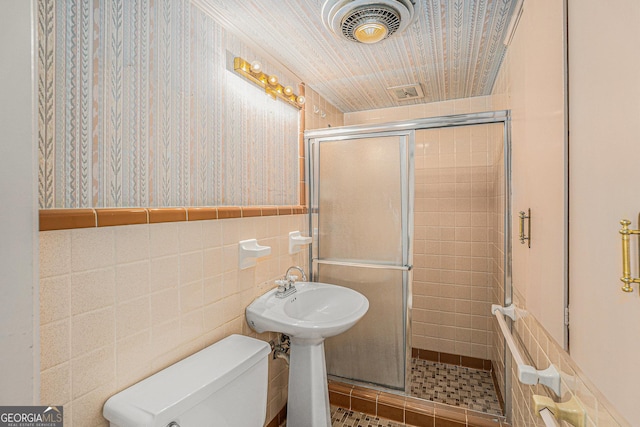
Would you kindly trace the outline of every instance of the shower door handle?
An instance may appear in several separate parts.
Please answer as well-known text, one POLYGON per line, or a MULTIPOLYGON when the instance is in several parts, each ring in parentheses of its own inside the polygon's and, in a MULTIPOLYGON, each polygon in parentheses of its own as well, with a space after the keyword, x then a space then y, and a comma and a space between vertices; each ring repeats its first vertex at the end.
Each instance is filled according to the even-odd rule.
POLYGON ((380 269, 395 270, 408 271, 412 270, 412 265, 385 264, 366 263, 346 261, 333 260, 323 259, 314 259, 313 261, 319 264, 345 266, 354 267, 369 268, 380 269))

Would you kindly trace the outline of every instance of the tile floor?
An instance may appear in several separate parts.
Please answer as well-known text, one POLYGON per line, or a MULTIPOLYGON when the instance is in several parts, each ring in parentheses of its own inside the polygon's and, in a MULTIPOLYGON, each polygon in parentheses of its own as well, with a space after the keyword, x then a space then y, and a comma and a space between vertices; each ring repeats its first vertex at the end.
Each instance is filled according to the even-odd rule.
MULTIPOLYGON (((332 427, 409 427, 404 424, 392 421, 366 414, 342 408, 335 406, 331 406, 331 417, 332 427)), ((286 427, 286 421, 280 426, 281 427, 286 427)))
POLYGON ((457 406, 494 415, 502 415, 501 409, 490 372, 486 371, 434 362, 413 358, 412 362, 411 381, 411 395, 436 402, 457 406))
POLYGON ((331 406, 331 415, 332 427, 405 427, 405 424, 399 423, 374 416, 342 408, 331 406))

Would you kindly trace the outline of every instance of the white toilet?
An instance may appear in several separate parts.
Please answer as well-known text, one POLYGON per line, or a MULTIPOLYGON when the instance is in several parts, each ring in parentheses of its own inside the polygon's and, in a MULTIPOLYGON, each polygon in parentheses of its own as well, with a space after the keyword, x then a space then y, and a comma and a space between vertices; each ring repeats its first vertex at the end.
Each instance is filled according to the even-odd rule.
POLYGON ((122 391, 108 399, 103 408, 103 414, 112 427, 208 427, 263 427, 266 416, 269 344, 246 336, 232 335, 122 391))

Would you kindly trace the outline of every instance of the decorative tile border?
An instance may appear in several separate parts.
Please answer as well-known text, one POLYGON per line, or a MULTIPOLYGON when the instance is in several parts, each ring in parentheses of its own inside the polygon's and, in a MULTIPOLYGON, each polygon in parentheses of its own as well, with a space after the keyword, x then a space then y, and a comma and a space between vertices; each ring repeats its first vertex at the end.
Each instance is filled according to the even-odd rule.
POLYGON ((114 226, 138 224, 144 224, 149 223, 149 215, 147 209, 141 208, 128 208, 124 209, 120 208, 105 208, 103 209, 95 209, 98 227, 114 226))
POLYGON ((86 228, 97 227, 97 221, 96 214, 94 209, 49 209, 47 210, 40 210, 40 231, 65 229, 86 228))
POLYGON ((510 425, 494 416, 486 415, 464 409, 429 401, 398 395, 334 381, 329 381, 329 399, 331 404, 347 409, 357 411, 419 427, 506 427, 510 425))
MULTIPOLYGON (((154 223, 173 222, 186 221, 189 214, 185 208, 147 208, 149 223, 154 223)), ((217 219, 217 213, 215 218, 212 219, 217 219)))
POLYGON ((86 228, 169 222, 208 220, 269 216, 305 214, 309 212, 306 206, 272 206, 226 207, 185 207, 163 208, 111 208, 81 209, 45 209, 39 211, 40 231, 46 231, 67 229, 86 228))
POLYGON ((487 371, 492 371, 492 361, 478 358, 440 352, 416 348, 412 348, 412 357, 442 363, 487 371))

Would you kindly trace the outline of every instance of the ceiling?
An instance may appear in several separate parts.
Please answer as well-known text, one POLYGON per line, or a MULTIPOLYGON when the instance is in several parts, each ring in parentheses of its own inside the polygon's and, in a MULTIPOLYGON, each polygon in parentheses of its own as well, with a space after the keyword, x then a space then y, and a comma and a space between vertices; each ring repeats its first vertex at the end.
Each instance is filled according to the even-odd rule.
POLYGON ((338 38, 323 26, 321 15, 323 0, 191 0, 228 28, 284 65, 310 87, 342 111, 349 112, 485 95, 490 94, 506 48, 503 42, 517 0, 416 0, 417 18, 404 32, 372 45, 359 44, 338 38), (425 95, 423 99, 397 101, 385 88, 419 83, 425 95))

